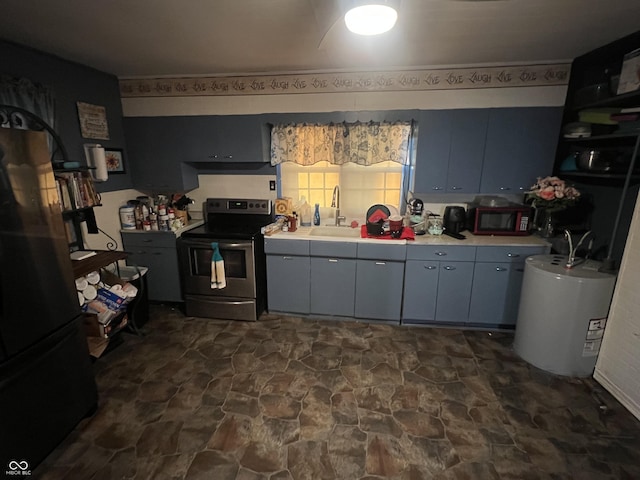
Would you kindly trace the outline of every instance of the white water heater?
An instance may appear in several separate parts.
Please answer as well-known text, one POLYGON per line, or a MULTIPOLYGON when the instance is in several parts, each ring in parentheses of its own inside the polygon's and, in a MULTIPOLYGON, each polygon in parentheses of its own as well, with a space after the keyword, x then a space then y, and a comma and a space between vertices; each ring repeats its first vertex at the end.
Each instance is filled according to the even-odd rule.
POLYGON ((527 258, 526 262, 514 342, 514 350, 522 359, 543 370, 559 375, 584 377, 592 375, 602 340, 615 284, 615 275, 598 271, 602 262, 587 260, 571 268, 565 268, 569 257, 560 255, 537 255, 527 258))

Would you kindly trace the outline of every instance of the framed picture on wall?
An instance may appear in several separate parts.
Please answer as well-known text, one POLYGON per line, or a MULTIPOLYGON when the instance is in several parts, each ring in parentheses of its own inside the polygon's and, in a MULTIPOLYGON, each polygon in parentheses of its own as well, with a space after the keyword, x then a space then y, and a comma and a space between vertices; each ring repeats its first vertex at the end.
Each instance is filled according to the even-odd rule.
POLYGON ((105 148, 105 152, 106 162, 107 169, 110 174, 116 174, 125 173, 124 158, 122 149, 105 148))

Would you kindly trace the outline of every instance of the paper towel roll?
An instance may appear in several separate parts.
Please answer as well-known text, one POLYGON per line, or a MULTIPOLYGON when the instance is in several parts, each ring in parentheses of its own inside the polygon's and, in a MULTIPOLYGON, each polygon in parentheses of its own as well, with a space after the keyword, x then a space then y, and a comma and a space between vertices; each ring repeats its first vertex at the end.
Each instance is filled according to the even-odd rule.
POLYGON ((89 166, 95 168, 91 171, 94 181, 106 181, 108 178, 108 173, 106 163, 105 149, 99 145, 89 147, 89 166))

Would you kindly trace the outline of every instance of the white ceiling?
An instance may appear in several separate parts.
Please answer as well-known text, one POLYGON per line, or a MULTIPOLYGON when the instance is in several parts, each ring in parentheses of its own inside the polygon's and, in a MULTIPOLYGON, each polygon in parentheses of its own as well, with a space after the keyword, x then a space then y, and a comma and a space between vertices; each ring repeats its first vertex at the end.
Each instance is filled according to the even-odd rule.
POLYGON ((348 71, 464 65, 526 63, 566 61, 640 29, 640 0, 401 0, 398 23, 392 31, 378 37, 358 37, 346 31, 340 16, 343 0, 2 0, 0 10, 0 38, 25 45, 123 77, 150 76, 211 75, 344 70, 348 71))

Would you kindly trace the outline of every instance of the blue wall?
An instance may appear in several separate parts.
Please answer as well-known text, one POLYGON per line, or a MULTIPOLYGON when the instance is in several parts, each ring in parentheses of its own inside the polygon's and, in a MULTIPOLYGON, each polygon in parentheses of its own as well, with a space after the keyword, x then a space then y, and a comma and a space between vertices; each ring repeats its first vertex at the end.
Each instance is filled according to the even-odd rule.
MULTIPOLYGON (((124 150, 125 170, 127 167, 127 158, 122 119, 122 109, 118 81, 115 76, 75 63, 28 48, 0 40, 0 72, 17 77, 25 77, 45 85, 53 90, 56 102, 56 131, 60 136, 68 152, 71 161, 79 161, 82 165, 86 164, 83 143, 99 143, 105 147, 120 148, 124 150), (82 139, 76 104, 78 101, 106 107, 110 140, 82 139)), ((130 173, 124 174, 110 174, 108 181, 96 184, 98 191, 104 192, 132 188, 130 173)))

